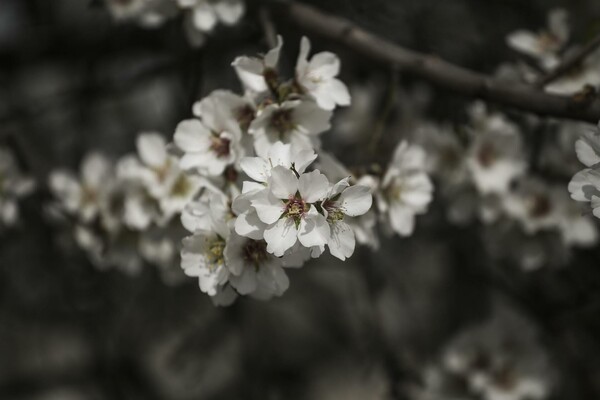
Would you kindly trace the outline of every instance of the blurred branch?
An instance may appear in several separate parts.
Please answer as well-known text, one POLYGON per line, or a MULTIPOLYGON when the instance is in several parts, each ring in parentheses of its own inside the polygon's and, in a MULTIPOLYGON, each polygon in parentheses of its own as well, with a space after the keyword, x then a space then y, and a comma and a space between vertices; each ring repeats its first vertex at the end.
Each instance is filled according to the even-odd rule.
POLYGON ((520 84, 488 76, 453 64, 434 56, 426 55, 404 48, 365 30, 346 19, 327 14, 313 7, 295 1, 277 0, 265 0, 280 14, 305 29, 327 38, 344 44, 358 53, 374 61, 395 66, 402 72, 416 76, 442 87, 466 96, 478 98, 540 115, 592 122, 600 121, 600 99, 577 96, 565 96, 546 93, 534 85, 520 84))
POLYGON ((600 46, 600 34, 587 44, 571 54, 571 55, 565 58, 556 68, 540 79, 537 83, 538 87, 542 87, 558 79, 571 71, 581 65, 582 62, 600 46))

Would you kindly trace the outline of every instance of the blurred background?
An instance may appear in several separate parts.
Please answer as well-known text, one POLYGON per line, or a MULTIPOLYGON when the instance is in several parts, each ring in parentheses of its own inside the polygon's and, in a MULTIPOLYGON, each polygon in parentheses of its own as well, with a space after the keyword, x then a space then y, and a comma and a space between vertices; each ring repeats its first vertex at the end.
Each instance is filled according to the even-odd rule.
MULTIPOLYGON (((134 277, 113 269, 99 271, 62 231, 47 221, 44 204, 50 194, 42 187, 21 203, 21 220, 16 227, 0 233, 0 400, 191 399, 590 399, 600 398, 600 251, 599 246, 562 252, 550 243, 540 250, 548 256, 543 266, 528 272, 517 266, 513 250, 526 240, 501 229, 491 230, 479 222, 457 225, 445 221, 446 205, 436 197, 427 214, 419 218, 414 236, 383 238, 377 252, 361 246, 346 263, 327 255, 289 273, 291 284, 285 295, 267 302, 244 298, 227 308, 215 307, 193 278, 167 283, 157 268, 147 267, 134 277), (494 373, 467 377, 466 372, 490 367, 494 373)), ((190 116, 192 103, 218 88, 241 89, 230 63, 236 56, 264 52, 268 47, 258 13, 258 2, 247 1, 245 17, 234 27, 219 26, 200 48, 189 45, 177 16, 154 30, 112 18, 104 2, 95 0, 1 0, 0 5, 0 143, 15 149, 22 168, 43 183, 49 170, 60 167, 76 170, 83 156, 92 149, 117 157, 132 151, 139 131, 159 131, 170 140, 177 122, 190 116)), ((574 42, 585 42, 600 29, 600 3, 592 0, 559 1, 549 0, 420 0, 332 0, 312 3, 323 10, 344 17, 396 43, 490 74, 502 63, 516 58, 505 42, 507 34, 521 28, 535 31, 544 27, 548 11, 559 6, 568 10, 574 42)), ((414 127, 416 119, 457 126, 466 122, 471 99, 445 92, 357 56, 351 50, 298 29, 291 22, 274 18, 272 22, 285 39, 283 68, 293 69, 300 36, 309 35, 316 51, 330 50, 342 59, 342 78, 354 94, 369 86, 366 110, 346 128, 343 111, 337 111, 333 132, 323 135, 324 147, 346 163, 361 166, 388 163, 394 145, 414 127), (382 137, 374 152, 363 151, 377 130, 382 137), (389 103, 389 87, 394 87, 394 101, 389 103)), ((523 124, 524 139, 530 143, 539 124, 523 124)), ((550 136, 556 125, 543 124, 550 136)), ((527 118, 513 113, 519 123, 527 118)))

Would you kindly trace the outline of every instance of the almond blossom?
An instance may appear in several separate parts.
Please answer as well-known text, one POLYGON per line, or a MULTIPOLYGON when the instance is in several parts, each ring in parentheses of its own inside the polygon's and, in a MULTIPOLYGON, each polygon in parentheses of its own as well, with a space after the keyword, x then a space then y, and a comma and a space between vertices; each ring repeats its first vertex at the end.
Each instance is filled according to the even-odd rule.
POLYGON ((33 179, 24 174, 18 166, 16 159, 8 148, 0 147, 0 228, 13 225, 19 220, 19 211, 18 200, 32 192, 35 187, 33 179))
POLYGON ((332 255, 343 261, 353 254, 355 245, 355 236, 354 231, 351 226, 344 221, 346 216, 351 217, 356 217, 364 214, 371 208, 372 202, 371 189, 367 186, 355 185, 350 187, 349 178, 345 178, 340 181, 331 187, 325 199, 320 205, 326 217, 330 227, 330 236, 327 244, 332 255))
POLYGON ((329 183, 326 177, 318 171, 302 174, 298 176, 290 169, 280 166, 275 166, 271 172, 271 176, 268 181, 268 189, 257 194, 251 201, 251 205, 256 209, 259 219, 268 226, 264 229, 264 238, 267 243, 267 251, 277 256, 281 256, 298 241, 304 246, 309 248, 315 246, 322 248, 327 244, 330 234, 330 229, 325 217, 319 213, 313 204, 323 200, 329 188, 329 183))
POLYGON ((291 100, 278 104, 269 105, 250 123, 249 132, 254 138, 254 147, 258 155, 264 155, 264 151, 276 142, 290 143, 297 147, 309 149, 313 148, 317 142, 317 135, 329 129, 332 112, 321 109, 315 103, 298 100, 291 100))
POLYGON ((421 147, 402 141, 396 149, 392 160, 375 194, 378 208, 382 221, 388 223, 393 231, 403 236, 410 236, 414 229, 416 215, 425 213, 432 198, 433 186, 429 177, 425 171, 425 152, 421 147))
POLYGON ((538 33, 534 33, 526 30, 518 30, 509 35, 507 39, 509 46, 522 53, 535 58, 541 65, 546 70, 553 68, 558 64, 559 60, 558 53, 566 43, 569 37, 569 28, 567 24, 567 14, 565 10, 561 9, 554 9, 548 14, 547 29, 538 33))
POLYGON ((202 175, 215 176, 222 174, 227 166, 233 165, 242 154, 242 150, 240 142, 242 134, 238 122, 228 110, 215 107, 211 97, 207 97, 194 108, 202 119, 188 119, 178 123, 174 136, 175 144, 183 153, 179 163, 181 168, 185 170, 193 170, 202 175), (221 112, 210 112, 216 109, 221 112))
POLYGON ((308 37, 302 37, 300 44, 300 49, 296 66, 296 82, 302 89, 313 97, 319 106, 325 110, 333 110, 337 105, 344 106, 350 105, 350 95, 348 89, 344 83, 335 77, 339 74, 340 66, 339 58, 334 54, 330 52, 321 52, 314 55, 309 62, 307 59, 311 46, 308 37))

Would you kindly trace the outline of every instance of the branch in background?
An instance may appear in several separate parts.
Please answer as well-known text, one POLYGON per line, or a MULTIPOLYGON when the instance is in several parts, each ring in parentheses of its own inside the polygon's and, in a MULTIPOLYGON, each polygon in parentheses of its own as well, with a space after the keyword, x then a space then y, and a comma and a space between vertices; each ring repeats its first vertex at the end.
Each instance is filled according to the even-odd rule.
POLYGON ((544 116, 570 119, 597 123, 600 118, 600 99, 575 96, 563 96, 546 93, 532 85, 515 83, 492 77, 452 64, 434 56, 425 55, 399 46, 360 28, 348 20, 327 14, 313 7, 297 2, 281 0, 268 0, 269 4, 282 16, 294 22, 302 28, 331 40, 345 44, 356 52, 374 61, 395 66, 402 72, 419 77, 441 87, 461 94, 544 116))
POLYGON ((580 65, 582 62, 600 46, 600 33, 590 42, 568 56, 553 70, 537 82, 537 86, 542 87, 556 80, 580 65))

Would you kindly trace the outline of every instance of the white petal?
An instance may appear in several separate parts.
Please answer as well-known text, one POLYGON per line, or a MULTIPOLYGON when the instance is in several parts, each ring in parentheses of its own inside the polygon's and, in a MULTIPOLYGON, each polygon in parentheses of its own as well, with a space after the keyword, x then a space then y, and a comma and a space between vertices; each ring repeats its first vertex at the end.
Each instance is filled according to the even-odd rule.
POLYGON ((152 133, 148 133, 146 134, 142 134, 137 137, 136 144, 140 158, 147 166, 161 166, 165 165, 167 158, 166 144, 164 138, 158 134, 152 133))
POLYGON ((245 157, 240 160, 240 166, 245 173, 251 178, 259 182, 267 182, 270 174, 271 167, 267 161, 259 157, 245 157))
POLYGON ((239 235, 250 238, 255 240, 259 240, 263 238, 263 234, 266 227, 266 224, 261 221, 256 212, 250 211, 241 214, 236 218, 235 225, 235 232, 239 235))
POLYGON ((82 162, 82 178, 84 183, 91 188, 97 188, 107 183, 105 182, 110 173, 111 165, 107 158, 104 155, 94 152, 87 155, 82 162))
POLYGON ((290 169, 280 166, 275 166, 271 172, 271 176, 268 181, 270 190, 273 195, 279 199, 287 199, 298 191, 299 183, 298 179, 294 173, 290 169))
POLYGON ((309 66, 310 72, 322 79, 325 78, 325 79, 332 78, 338 75, 340 68, 340 61, 338 56, 333 53, 329 52, 321 52, 314 55, 311 59, 309 66))
POLYGON ((268 264, 267 264, 260 267, 257 274, 257 279, 261 287, 266 287, 268 291, 275 295, 280 296, 289 288, 289 279, 279 262, 273 262, 268 264))
POLYGON ((578 158, 582 163, 588 167, 591 167, 596 164, 600 162, 600 137, 596 135, 587 135, 576 141, 575 146, 576 153, 578 158))
POLYGON ((260 60, 248 57, 237 57, 232 64, 240 80, 245 87, 250 90, 258 93, 266 91, 268 88, 263 75, 264 66, 260 60))
POLYGON ((333 113, 329 110, 324 110, 311 101, 304 101, 293 109, 293 118, 297 125, 297 130, 305 134, 312 135, 322 133, 330 128, 330 121, 333 113))
POLYGON ((267 243, 267 251, 278 257, 280 257, 290 248, 295 244, 298 236, 298 232, 293 220, 289 218, 282 218, 269 228, 266 229, 264 233, 264 238, 267 243))
POLYGON ((257 277, 257 272, 253 266, 248 266, 242 270, 240 276, 232 276, 228 279, 232 285, 236 289, 238 293, 242 295, 246 295, 252 293, 256 290, 258 284, 257 277))
POLYGON ((346 215, 353 216, 357 216, 365 214, 370 208, 372 204, 372 197, 370 190, 367 186, 356 185, 347 188, 343 191, 338 200, 340 206, 346 215))
POLYGON ((177 126, 174 136, 174 141, 177 146, 178 147, 185 152, 190 152, 207 151, 210 147, 210 142, 211 132, 197 119, 182 120, 177 126))
POLYGON ((281 36, 277 34, 277 45, 266 54, 264 60, 264 65, 269 68, 273 68, 273 69, 277 66, 280 54, 281 49, 283 45, 283 40, 281 36))
POLYGON ((245 5, 243 1, 239 0, 221 0, 214 4, 214 9, 217 14, 219 18, 224 24, 228 25, 232 25, 238 22, 244 13, 245 9, 245 5))
POLYGON ((317 170, 308 173, 302 174, 298 181, 298 190, 303 200, 308 203, 313 203, 323 199, 326 195, 329 189, 329 182, 326 176, 322 174, 317 170))
POLYGON ((414 223, 415 217, 414 212, 411 208, 395 203, 393 203, 390 208, 389 212, 390 218, 390 222, 393 230, 399 234, 403 236, 407 236, 411 235, 414 229, 414 223))
POLYGON ((343 261, 354 253, 355 245, 355 236, 351 227, 343 221, 335 222, 330 226, 331 234, 328 242, 328 246, 332 255, 343 261))
POLYGON ((193 18, 194 26, 198 29, 202 31, 209 31, 213 29, 217 22, 217 16, 212 6, 206 1, 202 1, 197 3, 193 10, 193 18))
POLYGON ((255 208, 259 218, 261 221, 267 224, 271 224, 277 221, 282 215, 284 210, 284 206, 283 202, 272 194, 268 189, 259 193, 251 199, 251 205, 255 208))
POLYGON ((298 239, 303 246, 308 247, 318 246, 319 247, 326 245, 329 240, 330 234, 330 228, 324 216, 316 212, 310 213, 301 220, 298 233, 298 239))

